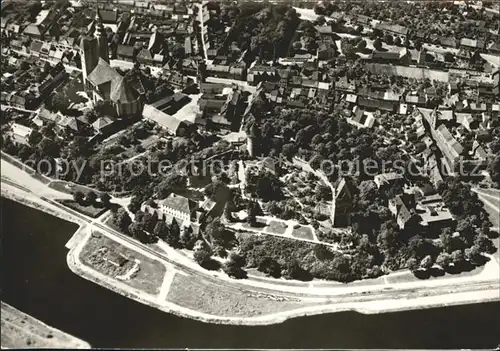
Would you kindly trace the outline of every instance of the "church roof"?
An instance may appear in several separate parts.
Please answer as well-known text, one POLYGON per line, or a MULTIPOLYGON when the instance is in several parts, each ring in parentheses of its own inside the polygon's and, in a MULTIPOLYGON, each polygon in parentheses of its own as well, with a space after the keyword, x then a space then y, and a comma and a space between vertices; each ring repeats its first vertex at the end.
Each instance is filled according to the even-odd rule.
POLYGON ((114 123, 114 121, 112 118, 108 116, 104 116, 97 119, 92 125, 96 130, 100 130, 114 123))
POLYGON ((99 86, 105 83, 113 81, 113 80, 121 78, 121 75, 115 70, 105 61, 100 57, 98 64, 95 68, 89 75, 88 80, 96 86, 99 86))
POLYGON ((197 208, 197 203, 194 201, 183 196, 175 194, 171 194, 170 196, 160 201, 160 204, 171 209, 176 210, 184 214, 191 215, 197 208))
POLYGON ((112 80, 111 83, 111 92, 110 97, 112 101, 117 102, 125 103, 134 101, 137 99, 137 95, 129 85, 124 77, 120 77, 112 80))

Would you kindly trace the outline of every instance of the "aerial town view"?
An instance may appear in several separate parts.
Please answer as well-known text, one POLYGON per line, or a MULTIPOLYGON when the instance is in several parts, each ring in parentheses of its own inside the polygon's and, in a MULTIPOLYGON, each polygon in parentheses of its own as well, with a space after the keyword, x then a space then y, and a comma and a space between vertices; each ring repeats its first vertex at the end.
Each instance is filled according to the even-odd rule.
POLYGON ((2 280, 1 348, 282 348, 349 348, 492 349, 499 346, 500 314, 500 27, 500 2, 491 1, 329 1, 47 0, 1 0, 1 202, 2 280))

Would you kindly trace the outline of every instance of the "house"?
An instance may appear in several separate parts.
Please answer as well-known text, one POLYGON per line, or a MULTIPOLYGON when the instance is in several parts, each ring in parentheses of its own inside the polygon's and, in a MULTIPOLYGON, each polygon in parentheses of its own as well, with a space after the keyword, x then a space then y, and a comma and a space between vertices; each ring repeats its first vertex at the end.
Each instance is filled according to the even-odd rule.
POLYGON ((390 101, 385 101, 369 99, 361 97, 359 97, 358 100, 358 106, 359 106, 366 109, 366 110, 370 110, 374 111, 379 110, 385 111, 394 112, 396 104, 394 102, 390 101))
POLYGON ((116 109, 118 116, 129 116, 139 114, 141 107, 141 102, 138 93, 130 87, 126 79, 110 66, 106 61, 101 58, 100 57, 98 63, 88 76, 87 80, 92 87, 93 98, 95 101, 100 100, 110 100, 116 109))
POLYGON ((464 48, 473 49, 480 49, 480 50, 484 49, 485 45, 485 43, 483 40, 479 40, 466 38, 462 38, 460 41, 460 47, 464 48))
POLYGON ((441 229, 447 227, 451 227, 455 222, 455 220, 451 213, 444 203, 441 196, 438 194, 426 195, 416 203, 415 209, 417 214, 420 218, 420 225, 424 226, 429 232, 436 233, 440 233, 441 229))
POLYGON ((420 223, 420 218, 417 216, 415 206, 416 208, 415 195, 411 194, 403 193, 405 194, 400 194, 389 200, 388 208, 395 218, 398 225, 400 229, 405 229, 412 224, 420 223))
POLYGON ((199 98, 198 103, 198 105, 200 110, 206 112, 217 112, 221 110, 225 104, 226 102, 226 96, 222 95, 216 95, 205 93, 199 98))
POLYGON ((441 123, 435 130, 431 127, 431 131, 436 142, 436 143, 443 154, 449 172, 453 172, 458 163, 460 157, 464 151, 463 146, 453 137, 451 133, 445 125, 441 123))
POLYGON ((146 119, 154 122, 174 135, 179 135, 183 133, 182 131, 187 130, 191 128, 192 123, 186 120, 180 120, 174 116, 170 115, 159 109, 151 105, 145 104, 143 111, 143 117, 146 119))
POLYGON ((99 10, 99 16, 103 23, 106 24, 114 24, 116 25, 118 21, 118 11, 116 10, 99 10))
POLYGON ((153 58, 151 51, 146 48, 143 48, 137 55, 137 61, 142 64, 147 65, 152 65, 154 61, 153 58))
POLYGON ((408 93, 405 98, 405 100, 407 104, 423 106, 426 105, 427 101, 425 96, 418 94, 416 94, 408 93))
POLYGON ((335 57, 337 54, 336 46, 333 43, 321 42, 318 47, 317 52, 318 60, 329 60, 335 57))
POLYGON ((119 44, 117 47, 117 55, 118 59, 125 61, 132 62, 134 61, 134 47, 129 45, 125 45, 119 44))
POLYGON ((500 42, 497 40, 493 42, 488 46, 488 51, 489 53, 497 55, 500 54, 500 42))
POLYGON ((439 42, 441 46, 456 48, 458 47, 458 43, 457 40, 453 37, 445 37, 441 36, 443 37, 439 37, 439 42))
POLYGON ((348 225, 350 221, 349 215, 351 211, 353 204, 353 200, 357 190, 352 183, 351 179, 346 177, 342 177, 334 189, 334 194, 332 204, 332 212, 330 220, 332 221, 332 225, 339 226, 348 225))
POLYGON ((378 175, 374 177, 374 181, 379 189, 382 187, 389 186, 389 187, 399 182, 402 182, 404 178, 401 174, 393 172, 388 172, 390 173, 383 173, 378 175))
POLYGON ((410 57, 406 49, 399 51, 381 51, 373 50, 369 57, 367 59, 373 62, 398 64, 402 64, 409 63, 410 57))
POLYGON ((478 125, 473 117, 470 113, 455 113, 457 123, 460 124, 470 131, 473 129, 477 129, 478 125))
POLYGON ((110 134, 114 131, 115 127, 116 126, 115 121, 112 117, 108 116, 102 116, 104 117, 99 117, 92 125, 93 129, 97 132, 96 133, 105 135, 110 134))
POLYGON ((357 127, 358 128, 369 128, 373 127, 375 120, 372 113, 366 112, 357 106, 355 106, 353 110, 353 117, 351 117, 346 119, 348 123, 357 127))
POLYGON ((243 129, 242 131, 236 132, 232 132, 222 137, 222 139, 232 145, 239 146, 246 144, 247 138, 247 134, 243 129))
POLYGON ((374 29, 377 29, 381 31, 385 34, 389 34, 391 35, 398 36, 403 40, 405 40, 408 34, 409 30, 405 27, 400 25, 388 23, 386 22, 375 23, 374 29))
POLYGON ((28 145, 29 143, 29 136, 31 135, 32 129, 23 125, 14 122, 10 124, 10 125, 12 132, 13 141, 19 144, 23 144, 28 145))
POLYGON ((208 211, 196 201, 178 194, 173 193, 163 200, 153 200, 153 203, 147 202, 141 205, 141 210, 151 214, 156 214, 158 219, 171 223, 174 219, 178 223, 180 227, 190 227, 194 224, 198 227, 205 217, 210 211, 210 207, 208 207, 208 211))

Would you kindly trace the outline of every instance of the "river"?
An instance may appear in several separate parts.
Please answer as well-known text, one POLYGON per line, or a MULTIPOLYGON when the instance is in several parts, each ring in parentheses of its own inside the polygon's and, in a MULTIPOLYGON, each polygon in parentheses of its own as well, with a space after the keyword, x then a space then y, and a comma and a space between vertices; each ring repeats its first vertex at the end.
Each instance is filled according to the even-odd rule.
POLYGON ((81 278, 70 271, 66 264, 67 250, 64 246, 76 229, 76 225, 1 197, 2 260, 1 264, 2 300, 56 328, 89 342, 94 347, 109 348, 293 348, 493 348, 499 344, 498 331, 500 327, 500 303, 490 303, 372 315, 366 315, 349 312, 298 318, 276 325, 255 327, 218 325, 204 323, 171 315, 133 301, 81 278))

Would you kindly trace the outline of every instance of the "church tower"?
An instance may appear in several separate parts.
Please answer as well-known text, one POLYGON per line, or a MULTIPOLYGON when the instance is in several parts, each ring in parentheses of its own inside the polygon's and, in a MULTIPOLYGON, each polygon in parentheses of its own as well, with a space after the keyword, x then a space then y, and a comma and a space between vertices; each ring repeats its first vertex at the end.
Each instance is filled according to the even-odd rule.
POLYGON ((99 56, 98 39, 91 37, 83 37, 80 44, 81 54, 81 59, 83 78, 83 82, 86 89, 89 88, 89 84, 87 78, 97 65, 98 64, 99 56))
POLYGON ((251 158, 255 157, 258 153, 259 151, 260 137, 260 131, 254 122, 247 133, 247 150, 251 158))
POLYGON ((109 63, 109 47, 106 32, 100 17, 99 14, 98 10, 96 10, 95 25, 96 26, 95 35, 97 39, 98 43, 99 53, 99 57, 101 58, 108 63, 109 63))

